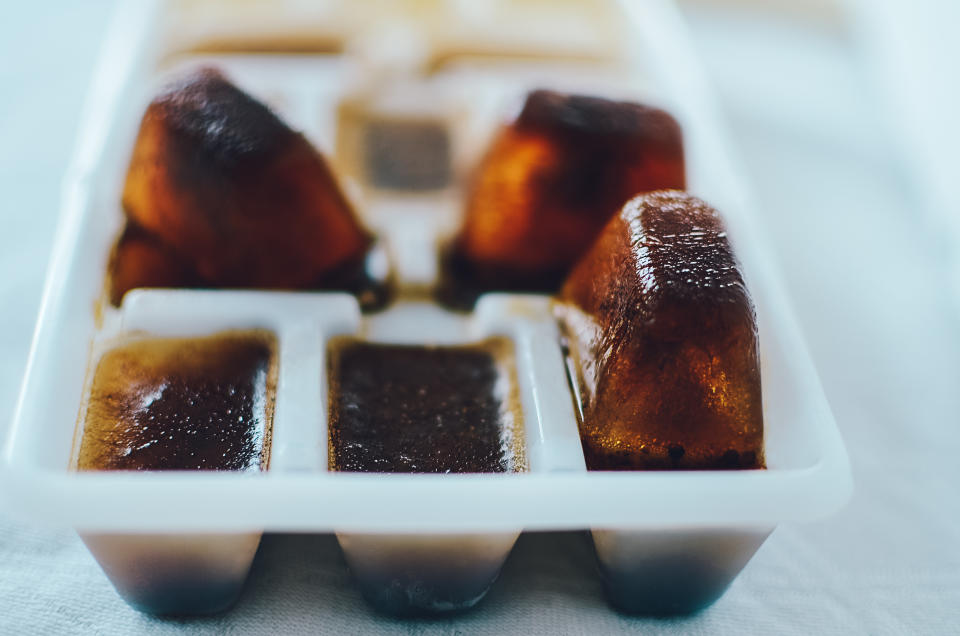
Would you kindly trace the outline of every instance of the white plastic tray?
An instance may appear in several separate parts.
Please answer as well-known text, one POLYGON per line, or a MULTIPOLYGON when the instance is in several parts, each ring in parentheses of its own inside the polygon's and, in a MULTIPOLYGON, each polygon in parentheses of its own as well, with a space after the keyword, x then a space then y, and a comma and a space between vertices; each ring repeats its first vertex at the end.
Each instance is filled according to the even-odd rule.
MULTIPOLYGON (((614 95, 638 95, 667 107, 683 126, 690 190, 722 210, 757 308, 760 336, 767 469, 750 471, 644 472, 585 472, 554 325, 544 297, 494 295, 483 298, 473 316, 456 318, 431 306, 404 304, 361 319, 352 298, 337 294, 304 293, 148 291, 129 294, 121 312, 103 305, 101 295, 107 254, 122 223, 118 195, 138 121, 159 80, 158 63, 168 55, 156 29, 164 4, 122 4, 94 83, 74 163, 65 181, 62 214, 24 384, 2 453, 2 492, 10 508, 30 517, 95 533, 223 533, 294 531, 383 534, 506 533, 525 530, 605 529, 597 550, 631 552, 614 538, 652 533, 747 531, 757 536, 743 563, 778 522, 812 520, 832 513, 848 499, 852 486, 846 451, 762 239, 753 228, 752 210, 679 16, 666 1, 623 3, 622 12, 632 31, 628 83, 614 87, 603 79, 570 81, 534 70, 512 76, 507 86, 550 87, 607 86, 614 95), (76 473, 68 468, 91 346, 95 339, 135 328, 158 334, 206 333, 214 329, 266 325, 278 330, 281 365, 271 469, 263 474, 195 473, 76 473), (530 460, 529 473, 500 475, 391 475, 332 473, 326 470, 323 346, 330 335, 359 331, 378 339, 418 341, 461 341, 494 332, 510 335, 516 349, 530 460)), ((268 100, 278 95, 277 109, 328 153, 332 151, 332 118, 316 104, 328 103, 350 72, 350 65, 307 57, 222 57, 215 59, 240 86, 268 100)), ((434 274, 418 257, 425 239, 400 239, 394 245, 397 269, 418 283, 434 274)), ((384 232, 396 231, 380 221, 391 201, 358 198, 367 220, 384 232)), ((451 205, 447 198, 440 203, 396 201, 399 218, 422 218, 418 206, 451 205)), ((495 94, 486 101, 503 108, 503 94, 495 94)), ((425 226, 425 235, 442 230, 443 222, 425 226)))

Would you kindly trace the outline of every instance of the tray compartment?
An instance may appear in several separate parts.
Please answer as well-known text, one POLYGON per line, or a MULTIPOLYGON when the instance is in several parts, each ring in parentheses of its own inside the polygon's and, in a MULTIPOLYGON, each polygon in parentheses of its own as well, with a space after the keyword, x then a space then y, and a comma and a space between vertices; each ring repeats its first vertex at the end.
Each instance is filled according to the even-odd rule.
POLYGON ((120 596, 131 606, 140 611, 160 615, 200 615, 217 613, 231 607, 239 598, 261 539, 261 532, 238 534, 132 534, 80 533, 81 538, 120 596))
MULTIPOLYGON (((265 442, 270 459, 268 471, 321 471, 325 452, 319 436, 308 436, 322 412, 321 334, 354 329, 359 311, 354 298, 336 294, 321 298, 285 293, 140 290, 129 293, 113 326, 103 330, 94 345, 94 355, 111 342, 133 336, 171 337, 198 336, 229 329, 256 329, 270 332, 275 339, 276 376, 272 425, 265 442)), ((131 606, 143 612, 164 615, 197 615, 221 612, 235 603, 241 592, 263 532, 255 532, 195 533, 138 533, 80 532, 80 536, 119 594, 131 606)), ((172 515, 190 516, 194 503, 187 501, 172 515)), ((163 472, 151 471, 160 478, 163 472)))
POLYGON ((377 610, 394 615, 429 615, 469 609, 481 601, 496 580, 509 553, 519 535, 517 531, 506 533, 390 535, 373 534, 337 533, 337 537, 353 576, 364 598, 377 610))
MULTIPOLYGON (((401 344, 466 344, 504 336, 511 344, 514 373, 503 372, 516 386, 511 389, 519 396, 525 454, 529 459, 529 471, 541 473, 584 465, 580 449, 569 444, 577 436, 572 401, 562 399, 544 404, 537 391, 562 397, 566 381, 547 298, 532 296, 491 295, 480 300, 476 315, 467 317, 424 304, 409 304, 368 320, 365 331, 371 341, 401 344)), ((492 586, 521 530, 485 533, 369 533, 337 532, 338 541, 363 595, 374 608, 395 615, 435 614, 468 609, 478 603, 492 586)), ((528 467, 522 457, 514 469, 522 472, 528 467)))
POLYGON ((645 615, 670 615, 691 613, 709 606, 721 596, 770 534, 774 528, 731 528, 712 529, 673 529, 640 531, 618 530, 593 530, 592 534, 601 578, 606 595, 612 606, 623 612, 645 615))

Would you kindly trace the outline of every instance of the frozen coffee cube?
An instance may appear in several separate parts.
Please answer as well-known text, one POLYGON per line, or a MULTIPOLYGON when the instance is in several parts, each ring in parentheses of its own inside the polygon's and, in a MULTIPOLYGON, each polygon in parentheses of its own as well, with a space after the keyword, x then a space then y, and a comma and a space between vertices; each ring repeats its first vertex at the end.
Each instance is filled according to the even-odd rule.
MULTIPOLYGON (((350 272, 361 269, 373 238, 360 224, 322 155, 301 134, 292 130, 264 105, 237 88, 214 69, 201 69, 169 87, 151 102, 142 120, 123 190, 123 206, 129 221, 179 259, 178 266, 196 273, 195 286, 291 289, 314 288, 342 288, 356 277, 350 272)), ((121 298, 128 284, 137 284, 139 280, 123 278, 130 268, 121 249, 112 262, 113 299, 121 298)))
POLYGON ((525 471, 525 463, 516 382, 507 360, 511 348, 508 340, 494 338, 475 345, 451 346, 425 346, 384 344, 345 340, 332 348, 330 374, 332 379, 330 399, 330 468, 335 471, 398 473, 484 473, 525 471))
POLYGON ((451 286, 504 290, 556 291, 575 262, 584 254, 611 216, 632 196, 652 190, 685 187, 683 150, 680 126, 667 112, 639 104, 540 90, 530 93, 517 119, 500 130, 475 174, 468 193, 463 227, 453 242, 447 258, 451 286))
POLYGON ((714 469, 763 467, 763 425, 758 340, 754 308, 719 213, 701 200, 678 190, 643 195, 629 201, 607 225, 596 242, 571 273, 562 290, 556 310, 567 332, 582 402, 581 439, 588 467, 595 470, 640 469, 714 469))
POLYGON ((203 338, 153 338, 136 340, 109 350, 101 357, 95 369, 83 419, 77 466, 79 470, 216 470, 257 471, 267 469, 276 379, 275 338, 265 331, 227 332, 203 338))

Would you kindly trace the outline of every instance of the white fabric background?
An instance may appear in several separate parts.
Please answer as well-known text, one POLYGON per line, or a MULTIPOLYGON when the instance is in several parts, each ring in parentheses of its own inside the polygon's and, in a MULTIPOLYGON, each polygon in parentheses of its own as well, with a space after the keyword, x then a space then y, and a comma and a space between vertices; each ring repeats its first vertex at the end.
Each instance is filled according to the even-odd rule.
MULTIPOLYGON (((588 545, 581 534, 523 535, 500 579, 480 608, 455 619, 401 622, 371 614, 353 586, 332 536, 266 536, 248 584, 237 608, 217 618, 187 621, 158 620, 125 607, 72 531, 33 527, 0 514, 0 634, 320 633, 501 634, 711 633, 944 634, 960 632, 960 319, 945 264, 952 258, 921 204, 875 92, 863 77, 862 62, 841 29, 725 15, 699 5, 688 15, 763 211, 762 229, 774 244, 794 304, 852 458, 857 491, 847 508, 826 522, 779 527, 718 604, 690 619, 646 620, 616 615, 603 601, 588 545)), ((80 107, 113 2, 102 0, 82 3, 4 4, 0 9, 0 426, 7 426, 24 366, 58 209, 60 181, 72 148, 80 107)))

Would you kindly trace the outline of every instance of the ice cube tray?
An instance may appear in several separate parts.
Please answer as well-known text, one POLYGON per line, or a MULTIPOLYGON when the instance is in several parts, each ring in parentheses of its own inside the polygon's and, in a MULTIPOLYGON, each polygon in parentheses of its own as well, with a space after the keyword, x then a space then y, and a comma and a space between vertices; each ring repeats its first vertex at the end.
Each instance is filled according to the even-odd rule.
MULTIPOLYGON (((74 161, 65 181, 62 214, 22 393, 2 450, 2 493, 9 507, 28 517, 77 528, 120 592, 133 604, 155 612, 199 612, 220 610, 236 597, 262 531, 336 532, 368 599, 391 611, 439 611, 467 607, 482 597, 520 531, 591 529, 608 595, 621 609, 650 613, 690 611, 715 601, 778 523, 811 520, 830 514, 846 501, 852 488, 846 452, 762 238, 682 23, 670 3, 656 0, 642 3, 597 2, 585 8, 561 2, 524 34, 523 21, 538 15, 534 3, 484 9, 477 3, 448 3, 443 25, 406 3, 396 3, 383 19, 362 21, 351 7, 314 7, 303 17, 269 22, 248 6, 235 33, 212 32, 226 5, 153 2, 121 5, 94 82, 74 161), (491 128, 526 91, 537 86, 652 102, 674 114, 684 129, 689 189, 723 211, 757 309, 760 335, 767 469, 754 471, 591 473, 585 471, 565 365, 547 297, 497 294, 483 296, 472 314, 450 313, 423 298, 437 276, 436 253, 442 238, 457 226, 463 173, 487 142, 491 128), (218 66, 243 89, 264 100, 335 161, 360 214, 388 245, 383 263, 398 277, 398 300, 380 313, 361 316, 354 298, 342 294, 155 290, 131 292, 118 310, 105 302, 103 288, 107 256, 123 221, 118 199, 137 124, 148 101, 165 78, 201 64, 218 66), (270 469, 262 474, 196 473, 78 473, 70 469, 71 450, 88 367, 104 340, 131 332, 188 335, 251 325, 270 329, 279 336, 280 364, 270 469), (327 471, 324 349, 329 338, 344 333, 390 342, 457 343, 502 333, 514 343, 530 470, 521 474, 409 475, 334 473, 327 471), (450 180, 441 187, 404 192, 349 177, 356 168, 349 139, 338 141, 337 114, 345 100, 363 99, 376 87, 427 94, 449 133, 450 180), (571 46, 565 53, 552 44, 550 18, 571 46), (432 590, 458 582, 458 593, 442 599, 432 590), (186 579, 200 585, 189 594, 172 595, 186 579), (519 22, 503 21, 498 11, 513 11, 519 22)), ((409 99, 378 100, 377 109, 408 113, 409 99)))

